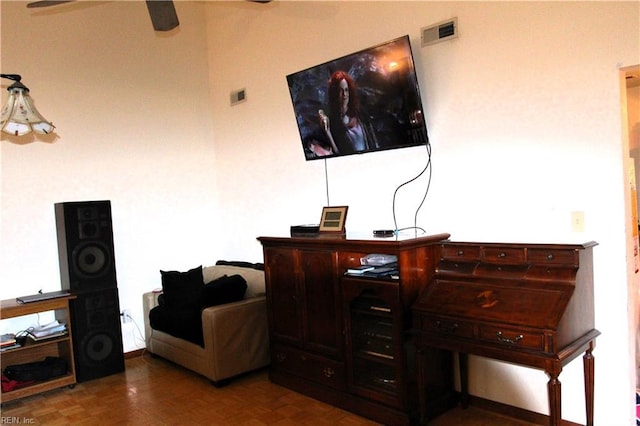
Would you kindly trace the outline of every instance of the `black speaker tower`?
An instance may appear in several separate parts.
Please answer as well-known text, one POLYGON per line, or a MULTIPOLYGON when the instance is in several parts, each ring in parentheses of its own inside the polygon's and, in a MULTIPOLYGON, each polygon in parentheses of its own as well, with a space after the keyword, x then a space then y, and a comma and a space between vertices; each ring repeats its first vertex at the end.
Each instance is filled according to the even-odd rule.
POLYGON ((85 202, 68 202, 55 204, 55 213, 62 289, 69 290, 77 297, 71 300, 71 324, 77 381, 81 382, 124 371, 124 361, 119 304, 114 255, 113 237, 110 201, 87 201, 85 202))

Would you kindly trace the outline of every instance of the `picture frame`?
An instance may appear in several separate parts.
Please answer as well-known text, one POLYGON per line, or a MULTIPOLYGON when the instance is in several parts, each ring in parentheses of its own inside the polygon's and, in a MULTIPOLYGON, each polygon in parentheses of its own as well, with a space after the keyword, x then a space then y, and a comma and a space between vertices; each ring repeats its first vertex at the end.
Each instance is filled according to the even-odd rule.
POLYGON ((323 208, 320 222, 319 233, 345 233, 345 226, 348 206, 328 206, 323 208))

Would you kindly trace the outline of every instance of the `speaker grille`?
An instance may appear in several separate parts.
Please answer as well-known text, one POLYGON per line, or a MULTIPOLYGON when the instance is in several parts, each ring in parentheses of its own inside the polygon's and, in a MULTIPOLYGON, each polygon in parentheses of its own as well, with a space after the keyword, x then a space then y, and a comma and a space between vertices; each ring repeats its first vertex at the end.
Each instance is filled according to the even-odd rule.
POLYGON ((55 210, 60 268, 62 288, 76 293, 88 292, 117 287, 114 256, 110 201, 88 201, 86 202, 76 202, 56 203, 55 210))
POLYGON ((86 278, 93 278, 98 277, 106 273, 111 265, 111 257, 108 248, 103 244, 99 242, 87 243, 89 244, 80 245, 73 250, 72 256, 74 260, 73 265, 77 274, 86 278))
POLYGON ((124 371, 124 360, 117 288, 90 293, 80 293, 71 303, 72 322, 71 320, 77 381, 81 382, 124 371))
POLYGON ((102 362, 113 356, 115 347, 116 347, 115 340, 112 335, 106 332, 98 332, 100 333, 91 334, 83 337, 81 344, 81 356, 85 358, 85 364, 88 365, 92 364, 97 365, 102 362))

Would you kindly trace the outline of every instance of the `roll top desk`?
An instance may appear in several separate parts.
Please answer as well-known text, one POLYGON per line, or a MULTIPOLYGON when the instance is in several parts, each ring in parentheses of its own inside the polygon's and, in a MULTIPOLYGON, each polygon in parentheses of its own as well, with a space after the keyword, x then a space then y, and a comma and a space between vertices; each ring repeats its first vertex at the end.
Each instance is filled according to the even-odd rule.
POLYGON ((566 364, 583 352, 587 425, 593 425, 594 366, 593 352, 596 337, 600 334, 594 327, 593 266, 592 248, 597 244, 593 242, 578 245, 475 243, 445 241, 440 244, 440 257, 433 277, 413 306, 413 323, 418 351, 418 389, 420 393, 421 417, 423 422, 427 420, 426 408, 429 392, 429 384, 425 379, 431 367, 422 354, 434 348, 459 352, 462 402, 464 406, 468 401, 467 354, 472 354, 544 370, 548 376, 549 422, 553 426, 561 424, 561 385, 558 377, 566 364))

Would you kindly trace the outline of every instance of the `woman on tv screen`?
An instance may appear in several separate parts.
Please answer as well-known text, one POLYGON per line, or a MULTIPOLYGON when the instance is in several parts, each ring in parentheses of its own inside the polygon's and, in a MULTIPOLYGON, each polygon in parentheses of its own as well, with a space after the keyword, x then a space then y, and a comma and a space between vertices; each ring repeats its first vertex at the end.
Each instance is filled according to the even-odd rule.
POLYGON ((323 129, 326 133, 335 154, 349 154, 370 149, 369 143, 370 137, 358 115, 359 109, 359 104, 356 85, 353 79, 345 71, 336 71, 331 76, 328 89, 329 111, 330 117, 321 109, 319 115, 323 129))

